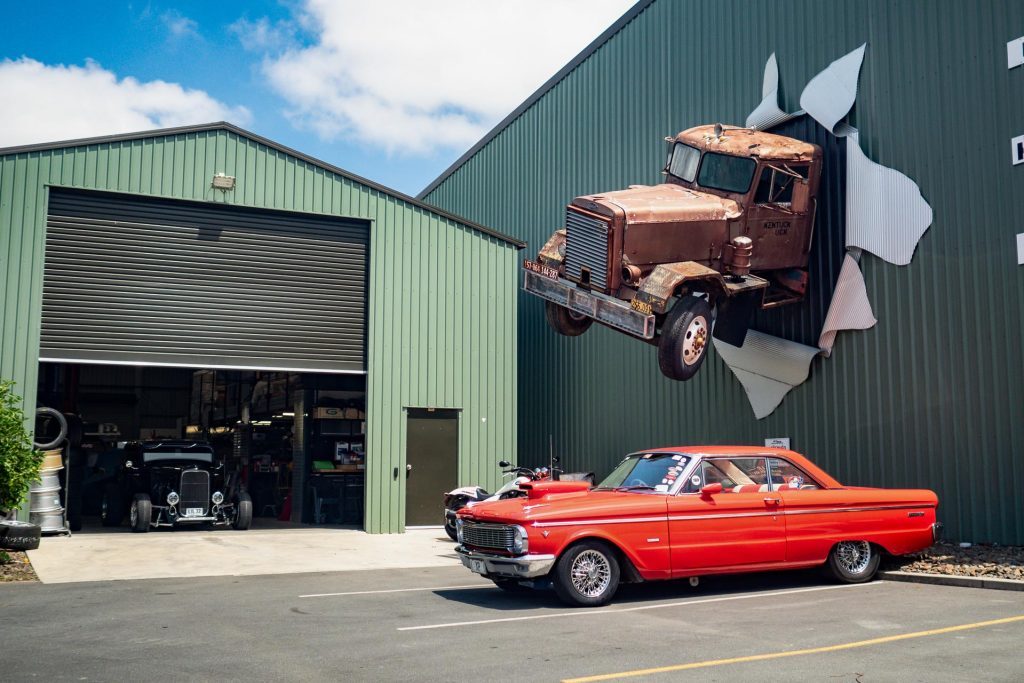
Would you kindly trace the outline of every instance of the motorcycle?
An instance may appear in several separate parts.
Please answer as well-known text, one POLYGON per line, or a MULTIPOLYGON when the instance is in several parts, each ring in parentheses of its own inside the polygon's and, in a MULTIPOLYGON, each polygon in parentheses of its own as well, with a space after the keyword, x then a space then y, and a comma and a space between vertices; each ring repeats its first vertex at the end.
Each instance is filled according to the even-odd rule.
POLYGON ((544 479, 551 476, 551 471, 547 467, 532 469, 525 467, 512 467, 508 461, 502 460, 498 464, 503 470, 503 476, 512 475, 512 478, 492 494, 478 486, 469 486, 457 488, 444 494, 445 517, 444 521, 445 531, 453 541, 457 541, 456 524, 456 514, 458 510, 468 505, 474 505, 482 502, 526 496, 526 492, 520 488, 520 484, 544 479))

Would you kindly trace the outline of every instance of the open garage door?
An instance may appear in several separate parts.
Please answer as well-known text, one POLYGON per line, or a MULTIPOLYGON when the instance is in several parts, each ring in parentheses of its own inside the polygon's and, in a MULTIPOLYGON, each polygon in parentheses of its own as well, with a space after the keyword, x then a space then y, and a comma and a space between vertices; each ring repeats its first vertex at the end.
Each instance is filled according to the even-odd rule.
POLYGON ((368 223, 322 216, 118 194, 51 188, 48 206, 40 358, 45 361, 333 372, 365 372, 368 223))

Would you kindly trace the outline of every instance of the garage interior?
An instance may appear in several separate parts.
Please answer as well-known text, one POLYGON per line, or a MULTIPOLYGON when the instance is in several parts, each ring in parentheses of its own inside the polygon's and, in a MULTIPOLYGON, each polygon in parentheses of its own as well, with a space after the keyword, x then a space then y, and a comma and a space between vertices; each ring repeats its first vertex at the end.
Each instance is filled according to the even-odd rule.
POLYGON ((100 192, 51 189, 49 197, 37 400, 74 417, 63 482, 68 527, 72 531, 99 526, 104 493, 125 458, 125 444, 135 441, 197 441, 209 443, 225 466, 227 497, 239 490, 249 491, 255 517, 315 524, 363 525, 366 416, 365 332, 368 226, 358 221, 100 192))

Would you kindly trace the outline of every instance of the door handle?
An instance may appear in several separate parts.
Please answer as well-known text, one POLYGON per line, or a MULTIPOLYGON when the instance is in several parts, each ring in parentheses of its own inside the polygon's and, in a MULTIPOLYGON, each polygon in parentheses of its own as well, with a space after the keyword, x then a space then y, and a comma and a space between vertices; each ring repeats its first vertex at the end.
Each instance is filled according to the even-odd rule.
POLYGON ((411 464, 407 464, 406 469, 407 472, 411 472, 413 468, 411 464))
POLYGON ((766 504, 779 504, 782 500, 779 498, 767 497, 763 498, 763 499, 766 504))

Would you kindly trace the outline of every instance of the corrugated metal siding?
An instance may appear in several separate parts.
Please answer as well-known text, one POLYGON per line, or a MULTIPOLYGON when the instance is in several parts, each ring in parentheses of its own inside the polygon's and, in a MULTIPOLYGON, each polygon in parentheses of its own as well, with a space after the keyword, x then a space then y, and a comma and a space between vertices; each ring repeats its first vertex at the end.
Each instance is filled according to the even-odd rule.
POLYGON ((516 314, 514 293, 518 255, 513 245, 230 131, 213 130, 200 132, 0 156, 0 348, 0 376, 15 379, 27 406, 35 405, 43 264, 46 184, 371 219, 369 304, 366 529, 377 533, 403 529, 404 477, 392 477, 394 466, 404 471, 405 406, 462 407, 460 437, 460 481, 494 486, 501 480, 494 463, 516 449, 516 314), (210 188, 211 177, 219 172, 237 177, 236 190, 226 193, 210 188))
MULTIPOLYGON (((653 349, 601 328, 576 339, 560 338, 545 327, 540 301, 520 294, 520 444, 523 461, 545 451, 549 432, 571 468, 589 466, 606 472, 625 451, 665 443, 759 443, 766 437, 785 436, 847 484, 934 487, 949 537, 1024 544, 1024 269, 1015 264, 1013 241, 1022 221, 1016 198, 1024 194, 1024 168, 1010 167, 1008 140, 1024 131, 1024 69, 1006 69, 1005 43, 1024 31, 1024 4, 1007 0, 979 3, 864 0, 824 3, 807 0, 660 0, 653 3, 426 197, 430 202, 528 241, 531 255, 561 222, 565 204, 575 195, 658 181, 666 135, 708 121, 741 122, 759 102, 764 61, 777 52, 783 108, 794 111, 804 85, 831 61, 868 42, 852 119, 868 157, 914 178, 936 216, 909 266, 895 267, 867 253, 861 262, 878 325, 870 331, 841 333, 831 359, 815 359, 810 380, 790 393, 774 415, 755 421, 741 387, 714 354, 694 381, 681 385, 660 377, 653 349)), ((815 345, 840 265, 843 216, 842 142, 826 139, 826 173, 812 268, 814 292, 807 305, 758 317, 758 329, 815 345)), ((780 129, 816 135, 821 128, 803 119, 780 129)))

